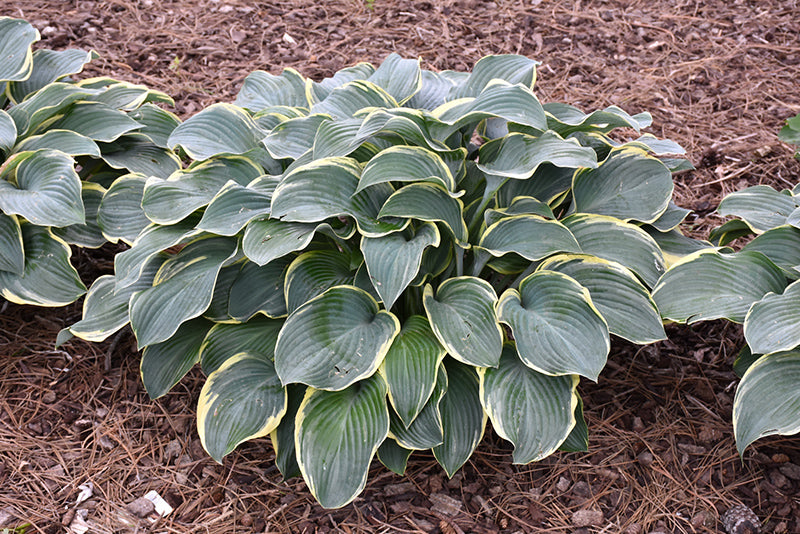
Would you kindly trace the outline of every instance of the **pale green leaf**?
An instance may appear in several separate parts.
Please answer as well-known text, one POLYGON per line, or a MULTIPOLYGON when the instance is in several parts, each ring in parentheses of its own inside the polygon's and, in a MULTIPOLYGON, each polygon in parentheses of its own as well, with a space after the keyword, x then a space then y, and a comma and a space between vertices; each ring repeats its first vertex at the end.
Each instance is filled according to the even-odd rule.
POLYGON ((16 216, 0 213, 0 271, 6 271, 16 275, 22 275, 25 267, 25 254, 23 248, 23 239, 19 221, 16 216))
POLYGON ((437 153, 422 147, 400 145, 391 147, 382 151, 368 162, 361 174, 360 180, 356 191, 360 191, 374 184, 388 182, 431 182, 439 184, 450 192, 455 191, 455 182, 449 168, 437 153))

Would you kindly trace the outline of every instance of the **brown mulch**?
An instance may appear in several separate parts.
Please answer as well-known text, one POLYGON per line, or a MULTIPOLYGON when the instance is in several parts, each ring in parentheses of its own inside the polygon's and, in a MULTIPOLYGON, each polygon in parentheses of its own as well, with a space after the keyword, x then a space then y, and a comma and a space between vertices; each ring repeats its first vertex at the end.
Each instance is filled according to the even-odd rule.
MULTIPOLYGON (((590 431, 589 453, 558 453, 538 464, 512 466, 509 446, 490 431, 469 463, 450 481, 429 454, 414 454, 406 477, 395 476, 375 462, 366 491, 351 506, 328 512, 314 503, 300 479, 281 482, 267 438, 246 444, 219 465, 206 456, 196 435, 193 410, 203 377, 194 371, 164 398, 150 402, 143 390, 130 334, 100 345, 74 341, 57 350, 52 347, 57 331, 80 317, 79 305, 48 311, 0 301, 0 527, 31 523, 30 532, 60 532, 84 514, 91 532, 141 531, 164 532, 439 532, 443 533, 552 532, 719 532, 719 515, 738 502, 751 507, 771 532, 800 532, 800 442, 795 438, 761 439, 740 462, 733 443, 729 412, 737 382, 731 367, 741 341, 741 329, 721 323, 669 328, 671 341, 642 348, 617 342, 599 384, 581 384, 590 431), (158 492, 175 510, 154 525, 125 516, 125 507, 151 490, 158 492), (594 524, 581 527, 574 522, 589 516, 594 524), (88 500, 75 504, 82 491, 88 500)), ((86 75, 108 75, 160 89, 176 98, 176 112, 185 118, 213 102, 232 100, 246 75, 257 68, 276 73, 287 66, 317 80, 357 61, 379 62, 391 52, 421 58, 425 68, 467 70, 484 54, 521 53, 541 61, 537 91, 543 101, 564 101, 588 110, 615 104, 630 112, 649 111, 654 117, 652 133, 682 143, 697 170, 676 177, 676 202, 695 211, 686 229, 702 237, 720 221, 713 211, 724 194, 758 182, 786 188, 799 180, 800 165, 775 135, 785 118, 800 112, 800 7, 795 0, 731 0, 479 1, 341 0, 328 2, 212 0, 5 0, 0 14, 26 18, 41 31, 45 48, 91 47, 101 54, 86 75)), ((86 281, 107 267, 80 257, 86 281)))

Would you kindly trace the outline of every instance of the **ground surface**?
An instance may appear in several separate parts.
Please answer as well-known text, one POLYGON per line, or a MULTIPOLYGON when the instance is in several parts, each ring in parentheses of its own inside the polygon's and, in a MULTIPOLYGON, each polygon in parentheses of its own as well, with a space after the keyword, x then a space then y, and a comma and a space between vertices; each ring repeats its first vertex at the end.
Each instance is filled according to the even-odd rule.
MULTIPOLYGON (((509 446, 491 432, 463 470, 449 481, 429 454, 413 455, 407 477, 394 476, 375 462, 366 491, 351 506, 328 512, 314 503, 301 480, 281 481, 267 439, 248 443, 218 466, 202 451, 194 426, 194 406, 201 382, 199 373, 191 374, 163 399, 150 401, 141 387, 132 339, 125 335, 107 344, 69 343, 60 350, 52 349, 57 330, 79 318, 78 305, 51 311, 0 302, 0 527, 30 522, 35 532, 62 532, 84 514, 92 532, 123 531, 120 510, 153 489, 175 509, 155 526, 137 526, 153 532, 393 532, 490 533, 507 532, 718 532, 720 514, 738 502, 751 507, 771 532, 800 532, 800 439, 762 439, 739 462, 733 442, 729 415, 736 379, 731 366, 742 339, 740 330, 722 323, 670 328, 671 341, 643 348, 617 343, 598 384, 581 384, 590 431, 589 453, 557 454, 538 464, 512 466, 509 446), (588 510, 596 512, 591 526, 575 527, 588 510), (80 493, 90 497, 76 506, 80 493)), ((276 73, 288 65, 315 79, 359 61, 378 63, 392 51, 421 59, 426 68, 464 70, 489 53, 521 53, 542 61, 537 92, 542 100, 567 102, 589 110, 615 104, 629 112, 650 111, 655 119, 651 132, 683 144, 698 170, 676 177, 677 203, 696 211, 685 229, 701 237, 721 220, 712 212, 725 193, 761 182, 786 187, 800 180, 800 166, 774 135, 785 119, 800 111, 800 7, 795 0, 717 0, 477 1, 344 0, 327 2, 211 0, 5 0, 0 14, 26 18, 41 30, 44 46, 94 48, 102 57, 87 71, 149 85, 176 97, 176 112, 184 118, 215 101, 232 101, 245 75, 258 68, 276 73)), ((77 259, 87 279, 111 268, 102 255, 77 259)))

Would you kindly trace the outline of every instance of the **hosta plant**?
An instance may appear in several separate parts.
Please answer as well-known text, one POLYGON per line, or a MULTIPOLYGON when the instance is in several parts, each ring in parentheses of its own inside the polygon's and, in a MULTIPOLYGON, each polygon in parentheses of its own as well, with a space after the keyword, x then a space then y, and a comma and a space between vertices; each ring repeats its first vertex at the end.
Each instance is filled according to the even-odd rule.
POLYGON ((800 159, 800 114, 799 114, 787 120, 785 126, 780 130, 779 135, 780 140, 796 146, 795 158, 800 159))
POLYGON ((660 280, 653 295, 664 317, 680 322, 691 323, 704 320, 723 318, 743 325, 747 345, 736 360, 735 369, 742 377, 734 398, 733 423, 737 446, 741 454, 755 439, 772 434, 793 434, 800 431, 800 280, 800 186, 779 192, 765 185, 757 185, 729 195, 719 204, 718 213, 737 217, 712 232, 711 239, 721 247, 736 238, 756 235, 739 252, 728 248, 700 250, 675 264, 660 280))
POLYGON ((651 123, 649 114, 630 115, 615 106, 588 114, 566 104, 541 104, 533 91, 536 62, 516 55, 481 58, 471 73, 431 72, 393 53, 377 68, 363 62, 316 83, 287 68, 280 76, 258 71, 248 76, 234 104, 215 104, 177 126, 167 142, 195 160, 187 169, 146 179, 143 189, 119 189, 115 200, 129 207, 131 248, 116 257, 114 275, 101 278, 89 290, 82 319, 64 334, 100 340, 130 322, 142 352, 141 373, 150 396, 161 397, 198 362, 207 376, 198 404, 198 431, 205 449, 218 461, 245 440, 270 435, 283 475, 301 475, 324 507, 340 507, 362 491, 373 455, 401 474, 412 451, 430 449, 450 477, 465 463, 481 439, 488 418, 496 432, 514 445, 513 462, 524 464, 545 457, 558 449, 584 449, 588 439, 577 389, 580 376, 596 381, 608 358, 611 334, 642 345, 665 338, 661 318, 649 292, 669 263, 686 250, 676 227, 687 213, 671 204, 672 171, 687 167, 684 160, 659 156, 683 152, 675 143, 646 134, 623 141, 651 123))
POLYGON ((13 302, 46 306, 64 305, 77 299, 87 290, 70 261, 70 245, 94 248, 118 237, 113 208, 105 219, 98 219, 99 209, 107 189, 116 178, 127 174, 127 180, 152 174, 167 175, 179 167, 180 161, 166 146, 166 139, 178 121, 173 115, 148 102, 172 102, 167 96, 142 87, 104 78, 95 78, 74 82, 67 77, 80 71, 95 54, 79 50, 54 51, 45 49, 31 50, 39 36, 37 31, 24 20, 0 17, 0 188, 0 295, 13 302))

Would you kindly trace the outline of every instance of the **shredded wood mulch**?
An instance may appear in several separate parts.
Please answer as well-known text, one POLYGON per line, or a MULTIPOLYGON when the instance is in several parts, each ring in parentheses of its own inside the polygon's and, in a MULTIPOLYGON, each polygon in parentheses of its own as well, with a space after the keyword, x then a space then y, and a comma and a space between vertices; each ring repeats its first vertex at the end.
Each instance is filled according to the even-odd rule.
MULTIPOLYGON (((194 425, 194 408, 203 378, 195 370, 165 397, 151 402, 141 386, 134 340, 127 330, 102 345, 73 341, 56 350, 52 347, 58 330, 80 318, 80 305, 49 311, 0 301, 0 528, 31 524, 27 532, 226 532, 462 533, 571 532, 680 533, 721 531, 720 516, 737 504, 749 507, 772 533, 800 533, 800 442, 796 437, 759 440, 740 461, 733 443, 730 416, 737 379, 731 365, 742 342, 741 329, 721 322, 669 329, 670 341, 642 348, 615 341, 609 363, 597 384, 581 383, 591 441, 588 453, 558 453, 538 464, 512 465, 510 446, 489 430, 474 457, 449 481, 430 454, 414 454, 405 477, 396 476, 375 462, 366 491, 352 505, 331 512, 318 507, 299 478, 282 482, 268 439, 253 440, 216 465, 201 448, 194 425), (154 490, 174 511, 158 522, 142 497, 154 490)), ((542 101, 561 101, 589 110, 615 104, 632 113, 649 110, 654 119, 650 132, 682 143, 697 169, 676 177, 676 202, 694 210, 685 229, 700 238, 722 221, 713 211, 726 193, 760 183, 786 188, 800 180, 800 165, 775 135, 785 119, 800 112, 800 7, 796 0, 715 0, 481 1, 341 0, 328 2, 216 0, 5 0, 0 14, 26 18, 42 32, 43 47, 96 49, 101 56, 84 74, 112 76, 165 91, 176 99, 175 112, 185 118, 214 102, 232 100, 246 75, 257 68, 276 73, 288 66, 315 80, 361 60, 377 64, 391 52, 421 58, 425 68, 466 70, 486 54, 520 53, 541 61, 537 91, 542 101)), ((110 270, 110 250, 77 255, 84 282, 110 270)))

